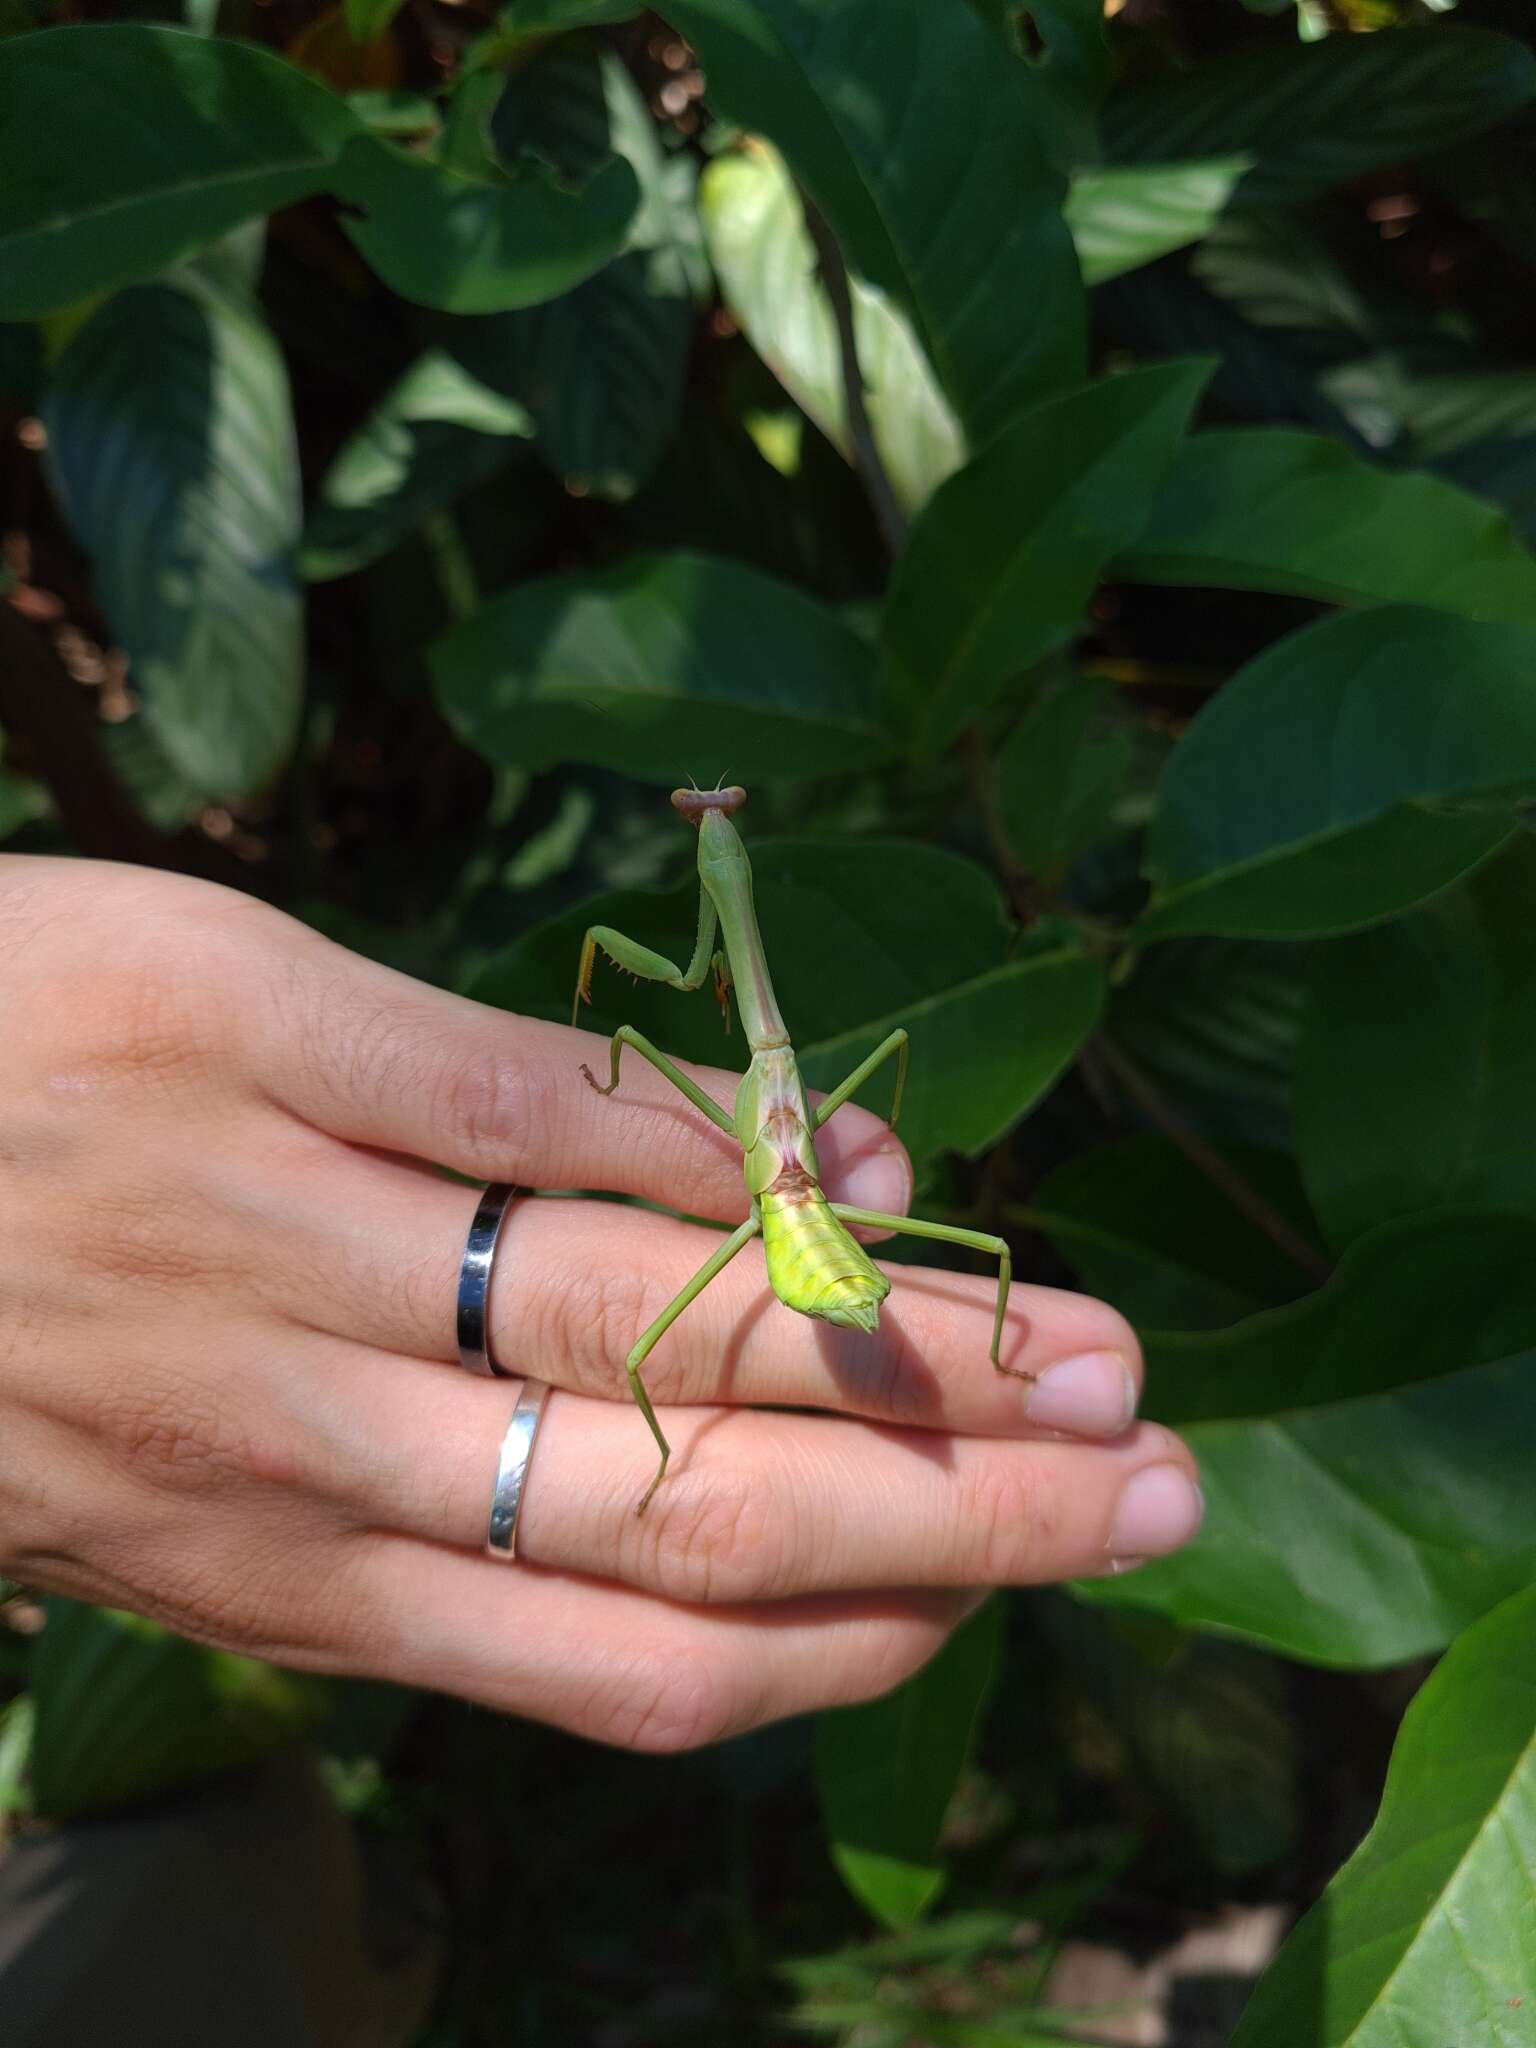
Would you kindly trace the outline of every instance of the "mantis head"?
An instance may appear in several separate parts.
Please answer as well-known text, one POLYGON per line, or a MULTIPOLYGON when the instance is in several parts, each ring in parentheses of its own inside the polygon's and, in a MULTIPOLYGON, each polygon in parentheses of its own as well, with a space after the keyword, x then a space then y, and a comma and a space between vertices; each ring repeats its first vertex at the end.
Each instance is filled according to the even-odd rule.
POLYGON ((671 806, 697 828, 705 814, 711 811, 718 811, 729 817, 745 805, 747 793, 742 787, 734 785, 709 791, 700 791, 694 788, 675 790, 670 797, 671 806))

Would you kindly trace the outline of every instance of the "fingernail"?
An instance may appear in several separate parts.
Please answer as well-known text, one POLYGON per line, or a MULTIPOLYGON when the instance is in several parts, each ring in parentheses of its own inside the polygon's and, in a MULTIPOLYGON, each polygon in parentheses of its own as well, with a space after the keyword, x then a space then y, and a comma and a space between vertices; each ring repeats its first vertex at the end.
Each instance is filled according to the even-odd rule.
POLYGON ((839 1198, 850 1205, 888 1214, 904 1214, 911 1197, 911 1183, 904 1153, 898 1147, 883 1147, 848 1161, 840 1176, 839 1198))
POLYGON ((1026 1412, 1029 1420, 1039 1426, 1094 1436, 1116 1435, 1128 1425, 1135 1410, 1136 1386, 1124 1357, 1119 1352, 1103 1351, 1072 1356, 1043 1370, 1028 1393, 1026 1412))
POLYGON ((1160 1463, 1135 1472, 1122 1490, 1107 1548, 1121 1570, 1131 1561, 1165 1555, 1189 1541, 1199 1528, 1204 1512, 1202 1493, 1181 1466, 1160 1463))

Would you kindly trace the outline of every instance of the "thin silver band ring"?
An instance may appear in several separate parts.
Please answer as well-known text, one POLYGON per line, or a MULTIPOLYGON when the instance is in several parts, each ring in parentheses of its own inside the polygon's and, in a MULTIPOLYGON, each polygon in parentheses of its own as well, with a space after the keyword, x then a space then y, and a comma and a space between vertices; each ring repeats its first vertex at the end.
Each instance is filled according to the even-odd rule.
POLYGON ((503 1562, 514 1562, 516 1529, 527 1471, 549 1389, 547 1382, 525 1378, 501 1445, 494 1493, 489 1517, 485 1549, 488 1556, 503 1562))
POLYGON ((469 1230, 460 1271, 457 1298, 457 1340, 460 1364, 479 1376, 509 1377, 490 1353, 488 1302, 493 1268, 500 1235, 512 1197, 519 1191, 511 1184, 491 1183, 484 1189, 469 1230))

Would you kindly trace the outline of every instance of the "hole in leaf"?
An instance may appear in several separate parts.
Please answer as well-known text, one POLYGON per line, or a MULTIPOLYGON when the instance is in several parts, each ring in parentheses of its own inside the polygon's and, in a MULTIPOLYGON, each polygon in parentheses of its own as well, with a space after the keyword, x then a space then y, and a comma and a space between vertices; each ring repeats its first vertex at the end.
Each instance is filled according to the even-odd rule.
POLYGON ((1041 63, 1049 54, 1046 38, 1033 13, 1027 8, 1021 8, 1015 13, 1013 25, 1018 46, 1025 58, 1032 63, 1041 63))

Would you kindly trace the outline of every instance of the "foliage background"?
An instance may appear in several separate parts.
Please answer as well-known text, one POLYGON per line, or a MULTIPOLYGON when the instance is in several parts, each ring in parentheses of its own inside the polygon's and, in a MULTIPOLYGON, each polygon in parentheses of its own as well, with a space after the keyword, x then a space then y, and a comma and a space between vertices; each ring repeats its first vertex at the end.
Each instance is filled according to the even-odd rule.
MULTIPOLYGON (((0 1802, 45 1817, 112 1811, 308 1735, 359 1829, 397 1846, 446 1903, 449 1951, 426 2042, 783 2040, 794 2023, 854 2044, 1055 2039, 1047 1970, 1068 1929, 1145 1951, 1221 1902, 1319 1900, 1253 1997, 1183 2038, 1314 2048, 1528 2042, 1536 1989, 1536 1671, 1531 1624, 1536 1067, 1531 929, 1536 650, 1536 47, 1516 0, 1128 0, 1105 21, 1095 0, 685 0, 641 17, 619 0, 223 4, 62 7, 0 8, 1 822, 10 846, 173 864, 263 893, 362 952, 518 1010, 563 1015, 580 931, 596 916, 670 949, 687 926, 687 852, 661 794, 687 771, 745 779, 769 950, 811 1082, 828 1085, 897 1021, 915 1041, 908 1123, 926 1210, 1011 1235, 1022 1274, 1103 1291, 1145 1332, 1151 1412, 1188 1430, 1212 1505, 1196 1546, 1123 1582, 995 1605, 893 1703, 685 1759, 634 1761, 377 1688, 313 1687, 60 1602, 0 1634, 0 1802)), ((718 1060, 711 1010, 608 983, 591 1017, 718 1060)))

